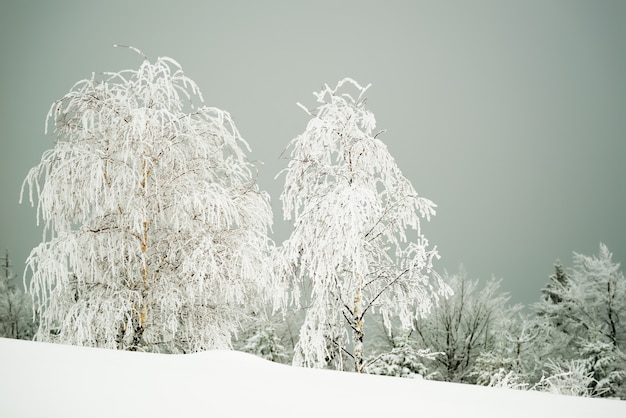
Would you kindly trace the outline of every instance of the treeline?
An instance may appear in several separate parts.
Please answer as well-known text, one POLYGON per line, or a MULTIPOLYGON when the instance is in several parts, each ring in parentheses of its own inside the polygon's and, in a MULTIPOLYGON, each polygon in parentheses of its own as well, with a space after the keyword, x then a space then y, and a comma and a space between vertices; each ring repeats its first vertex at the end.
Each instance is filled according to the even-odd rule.
MULTIPOLYGON (((605 244, 600 244, 599 254, 591 256, 574 253, 572 267, 566 268, 557 260, 554 272, 541 292, 538 302, 528 306, 509 305, 509 296, 500 290, 500 281, 493 279, 484 282, 470 278, 462 266, 457 273, 443 275, 445 280, 455 293, 432 308, 429 315, 415 320, 414 328, 411 332, 389 333, 381 326, 369 333, 374 350, 368 357, 366 371, 373 374, 430 379, 509 388, 540 390, 569 395, 626 398, 626 281, 618 263, 612 262, 612 256, 605 244)), ((236 344, 240 349, 274 361, 289 363, 298 328, 293 316, 285 322, 282 317, 273 322, 260 321, 236 344)))
MULTIPOLYGON (((444 274, 444 279, 455 293, 432 308, 429 315, 415 320, 413 331, 399 333, 389 332, 381 325, 372 324, 368 333, 372 349, 365 364, 367 373, 410 378, 418 378, 522 389, 544 390, 556 393, 583 396, 626 398, 626 281, 618 263, 612 262, 612 255, 606 245, 600 243, 599 254, 590 256, 574 253, 572 267, 566 268, 557 260, 554 272, 541 292, 539 301, 529 306, 509 305, 509 295, 500 290, 500 281, 493 279, 483 282, 471 278, 461 265, 458 272, 444 274)), ((243 331, 234 344, 237 349, 257 355, 271 361, 291 364, 303 316, 296 312, 271 316, 267 311, 252 312, 243 326, 243 331)), ((32 340, 38 326, 31 297, 19 288, 7 250, 1 259, 2 274, 0 282, 0 337, 32 340)))

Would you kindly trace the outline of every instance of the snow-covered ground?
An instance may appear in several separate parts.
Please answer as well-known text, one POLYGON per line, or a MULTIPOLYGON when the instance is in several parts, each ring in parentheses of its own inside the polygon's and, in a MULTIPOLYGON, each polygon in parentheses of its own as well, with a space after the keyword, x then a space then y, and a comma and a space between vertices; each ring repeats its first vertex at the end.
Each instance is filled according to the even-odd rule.
POLYGON ((362 418, 367 417, 517 417, 531 418, 546 417, 626 417, 626 401, 593 399, 420 380, 415 380, 322 370, 304 369, 271 363, 248 354, 232 351, 213 351, 189 355, 163 355, 56 345, 0 338, 0 417, 189 417, 193 416, 222 417, 333 417, 346 416, 362 418))

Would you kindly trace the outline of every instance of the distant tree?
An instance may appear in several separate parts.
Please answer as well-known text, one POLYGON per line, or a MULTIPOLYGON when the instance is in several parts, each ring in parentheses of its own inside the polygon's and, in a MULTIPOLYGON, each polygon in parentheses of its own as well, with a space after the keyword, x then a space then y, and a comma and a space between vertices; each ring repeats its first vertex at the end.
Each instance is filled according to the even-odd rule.
POLYGON ((612 262, 612 255, 607 246, 601 243, 597 257, 574 253, 573 265, 566 276, 558 266, 541 302, 535 305, 539 322, 542 327, 546 358, 564 370, 572 369, 572 361, 581 361, 576 363, 576 371, 580 367, 585 366, 584 374, 591 376, 589 391, 590 396, 626 396, 626 375, 623 371, 626 365, 624 353, 626 346, 626 281, 618 263, 612 262))
POLYGON ((137 70, 98 74, 81 81, 51 107, 47 118, 55 123, 55 145, 27 175, 23 189, 28 185, 31 204, 36 191, 38 214, 44 221, 45 240, 32 251, 26 265, 32 276, 30 288, 41 314, 41 325, 37 336, 39 340, 131 350, 185 352, 228 347, 242 312, 261 295, 269 278, 267 233, 272 221, 268 195, 260 191, 254 180, 254 169, 244 153, 248 148, 227 112, 197 104, 204 101, 197 86, 172 58, 162 57, 152 63, 146 58, 137 70))
POLYGON ((582 328, 585 334, 592 332, 596 333, 615 347, 623 347, 626 342, 626 280, 620 269, 620 264, 612 261, 612 254, 604 243, 600 243, 599 256, 591 256, 575 253, 573 259, 574 266, 570 274, 572 284, 566 298, 568 305, 568 315, 571 320, 570 328, 582 328))
POLYGON ((591 396, 610 396, 608 397, 620 396, 624 398, 626 394, 626 357, 621 349, 615 347, 612 343, 602 339, 594 338, 582 342, 580 351, 581 361, 581 365, 586 372, 592 379, 588 384, 588 391, 591 396))
POLYGON ((562 265, 558 259, 554 264, 555 269, 555 273, 549 277, 549 281, 545 288, 541 290, 542 296, 541 300, 545 305, 537 305, 537 314, 540 316, 549 316, 551 312, 550 307, 563 302, 563 293, 569 288, 569 280, 562 265))
POLYGON ((572 360, 559 364, 549 359, 546 365, 546 372, 539 382, 532 387, 533 390, 565 395, 591 397, 593 393, 592 387, 597 385, 597 381, 594 380, 593 374, 583 360, 572 360))
POLYGON ((345 368, 344 358, 349 358, 357 372, 364 372, 364 325, 366 314, 376 311, 381 313, 386 326, 390 329, 392 318, 397 318, 401 327, 411 328, 414 319, 429 311, 438 298, 449 294, 449 288, 433 271, 432 262, 438 255, 421 232, 420 221, 435 215, 435 203, 419 196, 409 181, 403 176, 383 143, 374 132, 376 118, 365 107, 363 96, 367 88, 348 78, 339 82, 335 88, 325 87, 316 95, 319 105, 314 111, 306 110, 311 117, 305 131, 290 143, 291 153, 285 175, 285 186, 281 197, 286 220, 293 219, 294 230, 283 246, 284 262, 292 269, 285 274, 296 281, 294 299, 299 303, 301 298, 310 300, 296 349, 294 363, 303 366, 345 368), (339 90, 349 86, 356 90, 357 97, 339 90), (301 290, 305 283, 310 283, 305 292, 301 290))
POLYGON ((523 389, 528 386, 526 376, 519 372, 518 363, 515 358, 505 351, 501 350, 490 350, 480 352, 477 357, 475 363, 471 376, 475 379, 475 383, 478 385, 494 387, 506 387, 510 388, 523 389))
POLYGON ((290 358, 286 348, 284 347, 278 334, 275 325, 270 323, 258 324, 246 338, 240 348, 241 351, 249 353, 273 362, 284 363, 290 358))
POLYGON ((438 379, 437 372, 431 373, 425 363, 430 363, 439 353, 432 353, 428 350, 418 348, 415 340, 406 334, 401 334, 392 338, 392 342, 393 348, 389 351, 373 357, 367 362, 366 367, 367 372, 372 374, 412 378, 417 378, 438 379))
POLYGON ((472 374, 477 358, 482 352, 495 349, 498 341, 504 337, 503 322, 509 297, 499 290, 500 282, 493 279, 487 282, 483 288, 479 288, 478 281, 469 279, 466 270, 461 266, 458 273, 450 275, 446 273, 444 278, 455 294, 434 308, 429 316, 415 320, 415 335, 419 346, 442 354, 434 358, 434 367, 444 381, 465 382, 474 382, 472 374))
POLYGON ((577 338, 570 326, 572 320, 571 315, 572 304, 569 299, 571 290, 571 282, 561 262, 557 260, 554 265, 555 273, 549 277, 548 284, 541 291, 541 300, 533 306, 536 316, 536 321, 539 332, 539 338, 537 342, 542 346, 542 357, 554 359, 559 358, 572 358, 573 341, 577 338))
POLYGON ((472 374, 476 379, 476 384, 493 386, 500 379, 507 378, 498 384, 506 382, 516 388, 532 388, 547 376, 551 370, 548 363, 554 360, 560 361, 561 358, 552 346, 554 342, 549 339, 555 335, 546 332, 544 319, 537 321, 536 317, 528 314, 524 311, 522 305, 515 305, 506 309, 503 319, 496 333, 495 344, 492 349, 481 352, 478 357, 472 374))
POLYGON ((0 337, 19 339, 32 339, 37 327, 36 319, 33 315, 33 307, 32 300, 28 294, 25 294, 22 290, 15 282, 17 276, 13 271, 8 249, 0 260, 2 273, 0 279, 0 337))

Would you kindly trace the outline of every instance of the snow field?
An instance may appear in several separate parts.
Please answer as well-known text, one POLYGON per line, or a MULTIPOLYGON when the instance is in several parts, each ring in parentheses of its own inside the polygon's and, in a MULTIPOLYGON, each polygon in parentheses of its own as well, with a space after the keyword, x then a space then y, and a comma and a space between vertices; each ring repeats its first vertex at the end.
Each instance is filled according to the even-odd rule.
POLYGON ((414 416, 419 417, 524 417, 626 417, 626 401, 583 398, 487 387, 312 369, 297 368, 274 363, 237 351, 211 351, 186 355, 164 355, 60 345, 18 340, 0 339, 0 417, 189 417, 193 416, 222 417, 337 417, 341 416, 372 417, 414 416))

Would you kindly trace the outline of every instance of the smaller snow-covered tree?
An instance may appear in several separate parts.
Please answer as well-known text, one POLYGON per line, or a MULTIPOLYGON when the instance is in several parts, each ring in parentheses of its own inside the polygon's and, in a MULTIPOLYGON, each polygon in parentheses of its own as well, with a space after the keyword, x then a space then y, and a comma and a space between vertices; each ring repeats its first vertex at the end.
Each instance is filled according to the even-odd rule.
POLYGON ((537 316, 549 322, 557 328, 562 328, 564 325, 567 293, 570 285, 568 277, 562 265, 558 259, 554 264, 555 273, 549 277, 549 281, 545 288, 541 289, 541 301, 534 305, 535 311, 537 316))
MULTIPOLYGON (((555 269, 555 273, 548 278, 550 280, 544 289, 542 289, 542 301, 555 305, 563 302, 563 293, 568 288, 569 280, 564 268, 559 260, 557 260, 554 265, 555 269)), ((549 315, 549 309, 537 309, 539 316, 549 315)))
POLYGON ((580 360, 570 360, 562 364, 558 364, 550 359, 546 365, 547 370, 539 382, 533 386, 533 390, 543 391, 551 393, 558 394, 589 397, 593 396, 593 392, 592 388, 598 384, 596 382, 584 361, 580 360))
POLYGON ((416 320, 415 333, 419 346, 443 353, 435 358, 436 368, 444 381, 466 381, 470 378, 476 359, 481 352, 494 349, 499 337, 502 333, 502 325, 508 296, 499 291, 499 281, 492 279, 480 290, 477 280, 470 280, 462 265, 457 274, 445 274, 444 279, 452 288, 454 295, 436 306, 428 317, 416 320))
POLYGON ((476 384, 484 386, 493 386, 500 387, 513 385, 519 387, 516 385, 526 384, 525 379, 517 370, 517 360, 508 354, 500 350, 483 351, 477 356, 474 368, 471 374, 474 379, 476 384))
POLYGON ((288 358, 285 347, 281 343, 280 339, 273 326, 265 326, 257 329, 250 337, 246 339, 245 343, 241 349, 243 351, 260 357, 270 361, 284 363, 288 358))
POLYGON ((17 276, 13 272, 8 250, 6 250, 5 255, 0 259, 2 272, 0 278, 0 337, 19 339, 30 339, 34 336, 37 325, 36 320, 33 315, 33 309, 32 300, 29 295, 23 292, 14 282, 17 276))
POLYGON ((545 288, 541 290, 541 301, 533 305, 536 316, 535 322, 539 332, 539 337, 537 341, 537 346, 542 352, 541 357, 555 359, 570 359, 575 357, 575 341, 578 337, 572 325, 572 311, 571 288, 572 284, 562 264, 557 260, 554 265, 555 273, 549 277, 549 281, 545 288))
POLYGON ((598 255, 590 256, 574 253, 573 266, 565 276, 562 268, 557 267, 556 272, 546 290, 542 301, 536 305, 539 324, 542 328, 542 342, 545 354, 544 356, 565 369, 573 361, 581 361, 586 366, 585 373, 590 373, 592 380, 589 388, 591 396, 624 396, 624 354, 626 346, 626 281, 618 263, 612 262, 612 255, 607 246, 601 243, 598 255))
POLYGON ((389 351, 373 357, 366 363, 366 371, 371 374, 401 377, 435 379, 437 378, 436 373, 430 373, 425 363, 432 361, 439 353, 432 353, 427 350, 418 348, 415 341, 411 339, 409 335, 402 334, 392 338, 393 348, 389 351))
POLYGON ((504 340, 501 339, 499 345, 504 347, 509 356, 514 359, 515 363, 514 371, 520 375, 524 376, 527 381, 532 380, 538 371, 538 348, 537 340, 541 331, 534 321, 530 320, 521 313, 522 306, 518 305, 519 310, 515 316, 511 315, 507 315, 506 325, 502 329, 504 340))
POLYGON ((524 388, 538 381, 542 375, 542 367, 545 360, 542 356, 544 347, 540 344, 541 329, 533 320, 526 317, 523 313, 521 304, 506 309, 504 317, 497 329, 495 334, 495 344, 479 354, 470 375, 473 379, 468 380, 481 385, 493 386, 495 384, 518 388, 524 388))
POLYGON ((600 243, 599 255, 595 256, 587 256, 582 254, 574 253, 573 261, 574 265, 570 274, 571 281, 570 292, 566 295, 569 303, 568 310, 571 321, 571 328, 579 329, 578 335, 587 334, 592 331, 596 333, 593 338, 600 337, 611 343, 615 348, 622 347, 626 344, 626 280, 620 269, 620 264, 612 261, 612 254, 604 243, 600 243))
POLYGON ((411 328, 414 318, 428 312, 438 298, 449 294, 449 288, 433 271, 432 260, 438 256, 436 248, 431 248, 420 227, 421 219, 429 220, 435 213, 435 203, 419 196, 407 178, 403 176, 375 129, 375 117, 365 106, 364 95, 367 89, 347 77, 332 88, 327 85, 316 95, 319 105, 314 111, 305 110, 311 117, 305 131, 290 143, 291 153, 285 175, 285 186, 281 196, 285 218, 294 222, 294 230, 282 248, 286 264, 290 269, 284 275, 295 280, 294 300, 300 304, 301 298, 310 299, 294 359, 295 364, 313 367, 328 367, 330 359, 337 362, 336 367, 344 370, 343 356, 351 358, 356 372, 364 372, 364 323, 368 312, 378 311, 389 329, 392 318, 397 318, 402 327, 411 328), (305 295, 300 290, 305 282, 311 283, 305 295), (348 86, 356 90, 356 98, 347 91, 348 86))
POLYGON ((626 393, 626 357, 622 351, 615 348, 611 342, 603 341, 600 339, 582 341, 580 354, 582 358, 580 361, 585 368, 585 370, 592 379, 588 384, 588 388, 590 396, 603 396, 610 397, 619 396, 623 397, 626 393))
POLYGON ((626 347, 626 280, 620 269, 620 264, 613 262, 611 253, 605 244, 601 243, 598 255, 590 256, 574 253, 573 261, 574 265, 569 274, 571 280, 570 291, 567 295, 569 322, 567 330, 571 335, 576 335, 577 339, 573 341, 577 351, 576 357, 585 361, 594 380, 592 391, 593 396, 624 396, 626 380, 624 351, 626 347))

